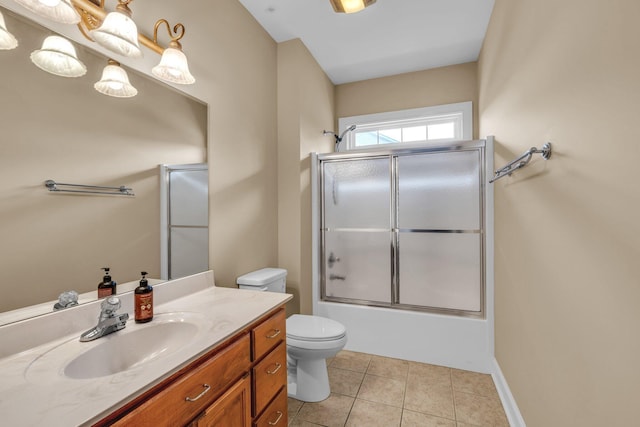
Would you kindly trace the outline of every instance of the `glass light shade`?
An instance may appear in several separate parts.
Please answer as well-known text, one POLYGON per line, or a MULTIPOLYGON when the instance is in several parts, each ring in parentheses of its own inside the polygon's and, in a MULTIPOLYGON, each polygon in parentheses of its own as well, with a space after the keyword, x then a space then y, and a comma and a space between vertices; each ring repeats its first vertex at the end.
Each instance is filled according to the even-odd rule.
POLYGON ((69 41, 59 36, 49 36, 44 41, 41 49, 32 52, 30 57, 32 62, 41 69, 55 75, 66 77, 79 77, 83 75, 87 72, 87 68, 82 62, 78 60, 75 49, 69 41))
POLYGON ((377 0, 330 0, 335 12, 342 13, 353 13, 358 12, 369 6, 377 0))
POLYGON ((111 62, 104 68, 101 80, 94 84, 94 88, 101 93, 109 96, 123 98, 134 97, 137 93, 137 89, 130 84, 126 71, 116 63, 111 62))
POLYGON ((69 0, 14 0, 19 4, 36 14, 59 23, 68 24, 76 24, 80 22, 80 16, 69 0))
POLYGON ((167 47, 163 52, 160 63, 156 66, 152 68, 152 74, 158 78, 166 81, 178 84, 193 84, 196 80, 191 74, 188 68, 187 58, 181 50, 171 47, 167 47))
POLYGON ((18 46, 18 42, 16 38, 7 30, 4 18, 0 11, 0 50, 10 50, 15 48, 18 46))
POLYGON ((99 44, 109 50, 127 57, 132 57, 137 58, 143 55, 138 43, 138 36, 137 27, 134 21, 129 17, 119 11, 115 11, 108 14, 100 27, 94 30, 89 31, 91 37, 99 44))

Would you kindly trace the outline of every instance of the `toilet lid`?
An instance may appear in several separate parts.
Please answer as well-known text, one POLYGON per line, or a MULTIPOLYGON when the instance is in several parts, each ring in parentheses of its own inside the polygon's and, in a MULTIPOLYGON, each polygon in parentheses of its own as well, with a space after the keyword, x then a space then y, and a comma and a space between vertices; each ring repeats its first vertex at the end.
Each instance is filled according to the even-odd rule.
POLYGON ((322 341, 338 339, 344 336, 346 332, 346 328, 341 323, 327 318, 316 316, 303 315, 295 314, 286 319, 287 336, 300 340, 313 341, 322 341))

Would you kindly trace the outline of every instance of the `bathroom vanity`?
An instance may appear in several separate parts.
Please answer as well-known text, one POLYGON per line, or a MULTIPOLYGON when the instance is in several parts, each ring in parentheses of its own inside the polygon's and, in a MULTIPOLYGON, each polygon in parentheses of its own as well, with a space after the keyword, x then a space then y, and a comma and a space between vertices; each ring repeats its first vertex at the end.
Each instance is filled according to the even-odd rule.
POLYGON ((227 340, 159 385, 98 422, 96 426, 151 426, 170 425, 213 426, 251 426, 252 418, 256 426, 287 426, 286 411, 287 407, 286 376, 285 317, 284 307, 280 307, 265 320, 260 320, 234 337, 227 340), (189 425, 186 420, 194 420, 189 425))
MULTIPOLYGON (((128 323, 125 329, 88 343, 79 343, 78 338, 83 329, 92 327, 99 312, 98 304, 89 304, 49 315, 0 328, 0 339, 13 347, 13 351, 0 360, 0 374, 4 378, 0 388, 0 413, 7 425, 88 426, 164 426, 287 426, 287 380, 284 305, 291 295, 213 287, 213 272, 207 272, 155 286, 156 314, 149 324, 128 323), (40 338, 42 344, 21 349, 16 334, 22 335, 30 325, 40 338)), ((131 294, 121 296, 124 311, 132 312, 131 294)))

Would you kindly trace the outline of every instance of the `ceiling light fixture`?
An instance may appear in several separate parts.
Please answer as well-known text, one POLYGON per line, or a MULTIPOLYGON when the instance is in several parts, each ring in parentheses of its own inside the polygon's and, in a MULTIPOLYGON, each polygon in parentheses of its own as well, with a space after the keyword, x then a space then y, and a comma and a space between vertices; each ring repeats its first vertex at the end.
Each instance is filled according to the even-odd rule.
POLYGON ((16 38, 8 31, 2 14, 0 11, 0 50, 9 50, 14 49, 18 46, 18 42, 16 38))
POLYGON ((31 53, 30 57, 32 62, 41 69, 55 75, 65 77, 79 77, 83 75, 87 72, 87 68, 78 58, 74 47, 68 40, 62 37, 53 35, 48 37, 43 41, 42 48, 31 53))
POLYGON ((126 71, 122 68, 118 62, 112 59, 108 59, 108 64, 103 70, 102 79, 94 84, 94 88, 99 92, 105 95, 121 98, 127 98, 135 96, 137 93, 137 89, 130 84, 126 71))
POLYGON ((335 12, 340 13, 353 13, 358 12, 371 5, 377 1, 375 0, 330 0, 331 3, 335 12))
POLYGON ((70 0, 14 0, 19 4, 34 13, 45 18, 64 24, 76 24, 80 22, 80 16, 78 12, 72 4, 70 0))

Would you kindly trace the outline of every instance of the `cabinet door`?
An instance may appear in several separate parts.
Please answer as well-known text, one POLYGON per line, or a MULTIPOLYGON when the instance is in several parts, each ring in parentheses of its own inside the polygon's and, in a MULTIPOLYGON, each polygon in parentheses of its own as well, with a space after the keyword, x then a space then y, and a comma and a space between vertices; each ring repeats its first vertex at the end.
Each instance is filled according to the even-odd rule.
POLYGON ((251 385, 249 376, 247 376, 240 380, 208 408, 205 410, 204 414, 192 424, 196 427, 211 427, 215 426, 220 427, 251 427, 251 413, 250 409, 251 399, 251 385))

